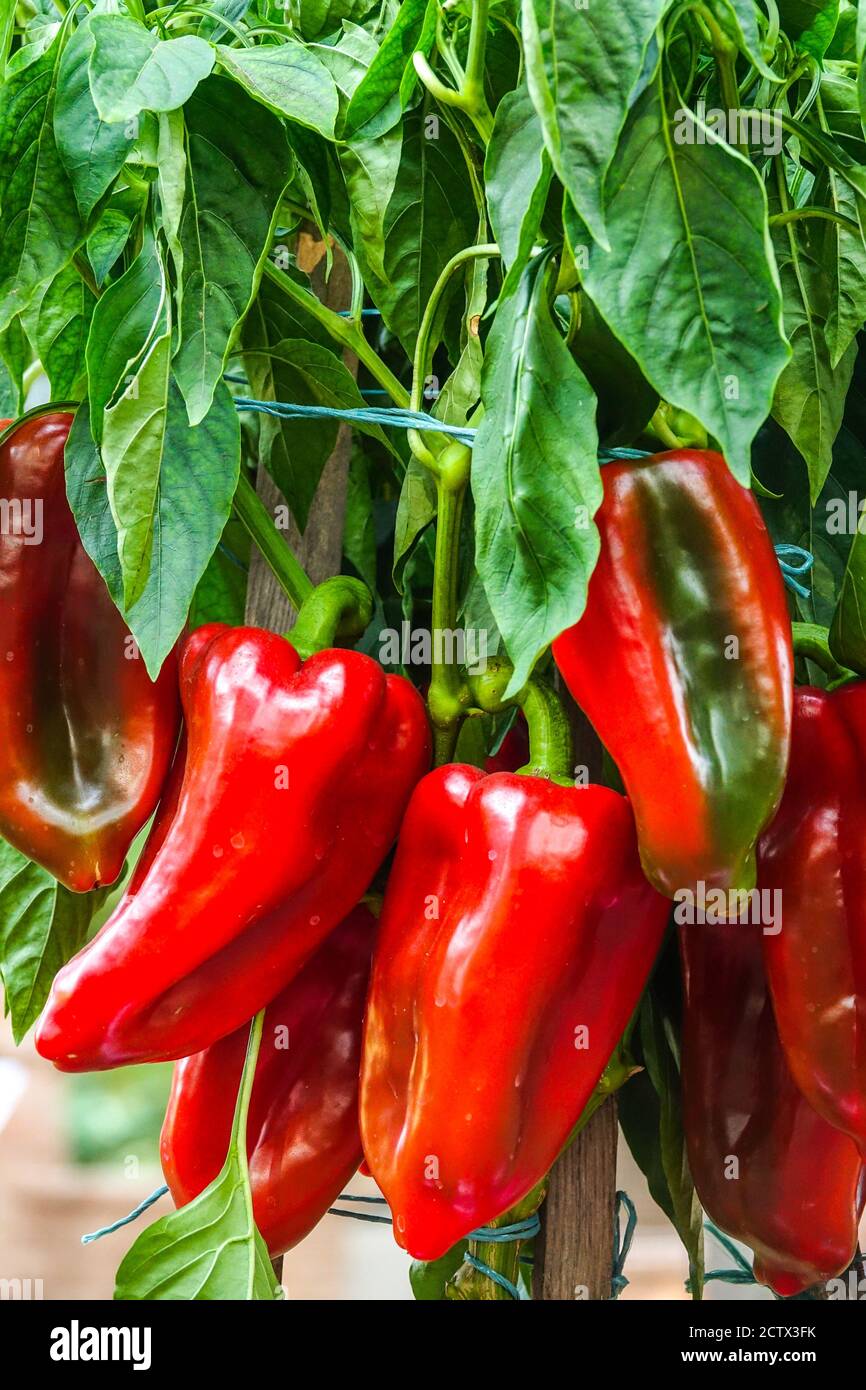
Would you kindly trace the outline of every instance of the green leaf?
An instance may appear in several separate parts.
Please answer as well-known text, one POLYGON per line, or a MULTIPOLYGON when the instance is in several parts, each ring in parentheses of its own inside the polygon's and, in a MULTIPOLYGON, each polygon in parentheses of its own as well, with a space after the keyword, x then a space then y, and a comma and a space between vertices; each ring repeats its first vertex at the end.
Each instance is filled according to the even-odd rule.
POLYGON ((537 239, 552 177, 552 165, 545 147, 541 125, 532 105, 527 86, 523 84, 503 98, 496 111, 493 131, 485 159, 485 178, 487 198, 493 232, 509 274, 503 294, 507 296, 512 291, 537 239))
POLYGON ((253 1023, 227 1159, 219 1176, 193 1201, 155 1222, 136 1241, 118 1268, 114 1298, 118 1300, 249 1301, 275 1301, 282 1296, 263 1240, 255 1225, 246 1156, 246 1119, 261 1030, 261 1014, 253 1023))
POLYGON ((379 51, 376 41, 370 33, 358 25, 347 22, 343 25, 344 30, 337 44, 308 44, 308 50, 316 54, 331 74, 337 87, 340 100, 340 113, 343 118, 354 93, 379 51))
POLYGON ((175 376, 184 397, 192 426, 205 417, 240 325, 257 290, 275 226, 280 197, 291 172, 291 157, 281 122, 229 80, 215 76, 202 84, 184 108, 187 128, 187 183, 179 237, 183 252, 182 297, 179 312, 180 340, 174 363, 175 376))
POLYGON ((349 470, 343 543, 343 552, 358 574, 374 593, 377 587, 377 552, 371 480, 371 464, 357 444, 352 451, 349 470))
POLYGON ((100 14, 91 17, 92 48, 89 63, 91 94, 100 119, 106 122, 129 121, 143 111, 159 112, 177 109, 185 104, 200 82, 211 72, 215 59, 213 47, 202 39, 189 35, 163 41, 135 20, 119 14, 100 14))
POLYGON ((251 545, 249 534, 233 513, 226 524, 219 542, 195 590, 189 614, 189 629, 213 622, 220 622, 232 626, 244 625, 250 553, 251 545))
MULTIPOLYGON (((289 339, 262 350, 252 345, 244 347, 251 388, 256 398, 281 400, 303 405, 317 405, 340 409, 363 408, 365 402, 351 373, 333 352, 315 343, 289 339)), ((305 528, 311 504, 324 466, 334 449, 340 421, 332 418, 299 418, 282 420, 265 415, 262 420, 263 456, 269 471, 286 499, 301 530, 305 528)), ((389 447, 379 425, 358 425, 360 429, 389 447)))
POLYGON ((414 456, 410 455, 402 483, 395 522, 393 573, 394 582, 399 592, 403 593, 403 575, 416 545, 437 514, 437 495, 435 481, 430 470, 414 456))
POLYGON ((588 295, 583 294, 580 300, 580 323, 570 342, 570 350, 598 398, 598 431, 601 444, 608 448, 633 444, 653 416, 658 404, 658 395, 647 382, 634 360, 603 321, 588 295))
MULTIPOLYGON (((839 222, 823 223, 824 234, 821 260, 830 281, 830 300, 825 328, 831 368, 835 368, 866 321, 866 248, 862 234, 850 230, 839 222)), ((833 209, 856 222, 859 214, 862 225, 866 226, 866 200, 852 190, 846 181, 828 170, 833 209)))
POLYGON ((329 138, 333 138, 338 108, 338 92, 331 74, 317 56, 296 40, 291 39, 280 44, 243 49, 220 46, 217 51, 220 65, 256 99, 278 115, 287 117, 329 138))
POLYGON ((841 422, 856 355, 856 344, 851 341, 837 365, 833 368, 825 328, 830 299, 830 268, 822 251, 820 236, 801 221, 774 228, 774 242, 784 298, 785 327, 792 346, 792 356, 777 384, 772 413, 805 459, 808 468, 812 501, 816 501, 832 463, 832 450, 841 422))
POLYGON ((53 117, 64 28, 45 54, 23 71, 12 76, 0 90, 0 206, 3 212, 0 227, 0 330, 6 327, 14 316, 25 309, 38 290, 63 268, 81 241, 83 233, 74 192, 54 139, 53 117))
POLYGON ((24 316, 29 337, 47 375, 54 400, 76 399, 80 396, 85 377, 85 347, 96 299, 75 268, 68 266, 37 294, 24 316))
POLYGON ((130 607, 125 606, 116 530, 108 499, 103 460, 91 434, 87 404, 78 409, 66 447, 67 491, 82 541, 138 643, 151 677, 155 678, 184 626, 193 597, 224 530, 237 485, 240 461, 240 432, 237 413, 227 388, 220 384, 207 418, 196 428, 190 428, 177 387, 170 386, 164 434, 157 458, 158 468, 150 566, 143 593, 130 607))
POLYGON ((379 300, 394 296, 385 267, 385 223, 389 203, 396 184, 400 166, 403 137, 402 127, 398 125, 382 137, 369 141, 356 141, 339 149, 339 157, 348 196, 353 246, 367 287, 379 307, 379 300))
POLYGON ((778 7, 783 29, 795 42, 795 47, 817 59, 822 59, 834 35, 839 15, 839 0, 779 0, 778 7))
POLYGON ((428 55, 435 35, 436 7, 434 0, 402 0, 398 13, 361 82, 356 88, 347 109, 343 131, 343 139, 361 138, 373 139, 387 132, 398 122, 417 85, 417 77, 412 60, 415 50, 428 55))
MULTIPOLYGON (((718 441, 736 478, 748 485, 750 443, 770 410, 775 384, 790 354, 782 332, 781 293, 768 233, 766 196, 752 165, 724 144, 677 144, 654 82, 633 107, 607 181, 606 216, 612 251, 586 246, 585 286, 596 307, 662 398, 695 416, 718 441)), ((571 222, 568 240, 577 249, 586 240, 571 222)))
POLYGON ((105 897, 104 889, 87 894, 73 893, 60 884, 46 871, 0 839, 0 974, 5 994, 5 1012, 11 1016, 13 1034, 16 1044, 20 1042, 43 1009, 55 974, 84 944, 93 915, 105 897))
POLYGON ((86 247, 87 254, 97 286, 101 288, 126 245, 132 230, 132 220, 121 208, 108 207, 87 240, 86 247))
POLYGON ((852 544, 830 633, 830 649, 838 662, 861 675, 866 674, 866 533, 858 528, 852 544))
POLYGON ((583 7, 570 0, 522 0, 522 25, 525 44, 527 81, 553 167, 593 237, 608 249, 603 202, 604 184, 651 39, 667 6, 666 0, 631 0, 624 6, 606 4, 583 7))
POLYGON ((384 281, 370 289, 386 323, 398 337, 411 358, 420 321, 438 276, 451 256, 470 243, 475 233, 477 215, 473 194, 459 145, 447 126, 435 114, 425 115, 423 108, 404 120, 402 149, 397 176, 384 219, 384 281))
POLYGON ((2 413, 6 416, 15 417, 23 412, 25 403, 24 374, 33 357, 33 353, 22 324, 21 317, 15 317, 0 334, 0 357, 8 374, 9 386, 9 401, 4 405, 2 413))
MULTIPOLYGON (((183 211, 186 182, 186 162, 185 129, 183 112, 160 113, 159 119, 157 179, 161 224, 164 231, 174 266, 176 284, 181 287, 183 279, 183 252, 180 240, 180 229, 183 211)), ((178 304, 182 301, 178 288, 178 304)))
POLYGON ((472 453, 472 490, 475 502, 476 565, 514 669, 508 694, 522 688, 540 654, 561 631, 578 620, 584 608, 588 582, 598 556, 599 538, 592 519, 602 499, 593 393, 554 325, 548 303, 549 259, 539 255, 525 270, 515 295, 499 308, 487 342, 482 382, 484 413, 472 453))
POLYGON ((135 140, 135 127, 127 123, 109 124, 100 118, 91 94, 89 78, 89 62, 95 43, 92 26, 93 16, 86 14, 67 42, 60 63, 58 89, 54 110, 54 133, 58 150, 73 187, 82 219, 88 218, 121 169, 135 140))
POLYGON ((128 270, 102 294, 95 308, 86 354, 92 429, 98 442, 103 439, 103 413, 127 388, 137 392, 137 377, 147 350, 160 332, 165 336, 167 329, 167 278, 157 244, 151 234, 146 234, 139 254, 128 270))

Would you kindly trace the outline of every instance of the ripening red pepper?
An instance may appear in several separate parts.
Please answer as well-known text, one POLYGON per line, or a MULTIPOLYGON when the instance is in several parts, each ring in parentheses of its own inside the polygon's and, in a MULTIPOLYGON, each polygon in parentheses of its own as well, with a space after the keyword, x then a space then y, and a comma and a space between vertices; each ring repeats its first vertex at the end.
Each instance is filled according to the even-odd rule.
MULTIPOLYGON (((266 1010, 247 1120, 247 1146, 254 1218, 272 1257, 286 1252, 312 1230, 359 1167, 362 1155, 358 1121, 358 1088, 362 1025, 376 921, 362 905, 349 914, 266 1010)), ((218 1176, 226 1159, 249 1034, 248 1024, 202 1052, 177 1062, 160 1142, 164 1175, 177 1207, 189 1203, 218 1176)))
POLYGON ((374 660, 354 650, 321 650, 304 662, 286 639, 260 629, 211 626, 196 631, 183 648, 180 680, 188 743, 182 780, 154 828, 145 866, 97 937, 58 974, 37 1031, 37 1050, 63 1070, 101 1069, 141 1061, 174 1059, 197 1052, 239 1027, 279 993, 337 923, 359 901, 394 840, 410 792, 429 764, 429 729, 421 697, 405 678, 385 675, 374 660))
POLYGON ((809 688, 796 689, 790 769, 780 810, 759 844, 759 887, 780 893, 781 923, 778 933, 764 935, 764 952, 777 1022, 789 1065, 799 1088, 821 1114, 866 1148, 866 682, 857 682, 831 693, 809 688))
POLYGON ((180 723, 176 656, 169 655, 156 682, 151 680, 136 645, 78 535, 65 490, 64 449, 73 414, 48 407, 23 418, 0 439, 0 747, 0 835, 77 892, 116 880, 134 837, 153 812, 171 761, 180 723))
POLYGON ((754 496, 733 477, 720 454, 684 450, 602 467, 604 499, 596 517, 602 544, 583 617, 552 644, 555 658, 569 688, 617 764, 634 809, 643 867, 652 884, 670 897, 701 882, 714 889, 750 889, 755 883, 754 852, 757 838, 772 817, 781 796, 789 748, 793 671, 789 615, 778 563, 754 496))
POLYGON ((704 1210, 722 1230, 753 1248, 755 1277, 785 1297, 842 1273, 856 1252, 859 1214, 863 1204, 863 1170, 857 1148, 850 1138, 827 1123, 811 1106, 794 1083, 779 1040, 764 968, 761 925, 733 921, 680 926, 680 942, 684 973, 685 1008, 682 1044, 684 1123, 691 1172, 704 1210))
POLYGON ((395 1239, 417 1259, 436 1259, 475 1228, 499 1216, 529 1192, 545 1174, 570 1136, 638 1001, 663 935, 670 905, 650 888, 641 874, 630 807, 625 799, 607 788, 562 786, 544 778, 483 771, 456 763, 431 772, 418 786, 407 809, 382 911, 365 1028, 360 1111, 365 1158, 392 1208, 395 1239))

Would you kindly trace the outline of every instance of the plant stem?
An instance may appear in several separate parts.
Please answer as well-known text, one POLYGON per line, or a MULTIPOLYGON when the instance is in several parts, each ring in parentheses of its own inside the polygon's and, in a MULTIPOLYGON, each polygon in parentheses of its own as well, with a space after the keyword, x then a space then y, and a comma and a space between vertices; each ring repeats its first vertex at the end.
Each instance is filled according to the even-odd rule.
POLYGON ((828 629, 817 624, 794 621, 792 625, 792 644, 795 655, 809 659, 822 669, 832 681, 843 681, 850 677, 853 673, 839 663, 830 650, 828 629))
POLYGON ((276 527, 273 519, 253 486, 242 472, 233 503, 235 512, 262 554, 293 606, 299 611, 303 602, 313 591, 313 585, 288 545, 276 527))
MULTIPOLYGON (((513 1301, 513 1294, 483 1272, 466 1261, 446 1287, 446 1299, 465 1301, 513 1301)), ((469 1254, 516 1286, 519 1278, 520 1250, 526 1240, 486 1241, 482 1239, 469 1241, 469 1254)), ((520 1222, 534 1215, 540 1206, 546 1193, 547 1181, 546 1176, 522 1201, 490 1223, 486 1229, 493 1230, 520 1222)))
POLYGON ((814 205, 806 205, 790 209, 785 212, 771 215, 768 220, 770 226, 780 226, 806 218, 821 218, 837 223, 856 235, 860 235, 859 227, 856 221, 831 209, 814 205))
POLYGON ((433 71, 425 55, 420 52, 413 53, 413 63, 420 79, 429 92, 442 103, 462 110, 468 116, 485 146, 489 143, 493 128, 493 118, 484 93, 484 62, 486 46, 489 0, 474 0, 472 12, 466 69, 457 88, 448 88, 433 71))
POLYGON ((437 517, 431 624, 433 643, 431 680, 428 695, 428 707, 433 728, 435 764, 439 766, 451 759, 462 719, 469 701, 469 692, 456 664, 446 659, 445 633, 456 630, 460 531, 461 519, 472 454, 466 446, 452 443, 440 457, 437 478, 438 513, 437 517))
POLYGON ((352 639, 360 637, 371 621, 373 610, 372 598, 366 585, 361 581, 348 576, 338 575, 319 584, 303 602, 297 620, 287 637, 303 659, 333 645, 337 637, 352 639))
POLYGON ((336 313, 321 303, 314 295, 276 266, 270 260, 266 260, 264 269, 269 278, 292 300, 315 318, 337 343, 353 352, 376 380, 388 393, 397 406, 405 408, 409 402, 409 394, 367 341, 357 323, 336 313))
MULTIPOLYGON (((417 336, 413 365, 412 386, 408 404, 413 411, 420 411, 423 407, 423 389, 432 358, 431 340, 441 301, 452 275, 465 263, 474 259, 490 258, 501 254, 495 242, 464 248, 451 258, 440 273, 424 311, 417 336)), ((411 429, 408 433, 408 442, 413 453, 434 475, 438 475, 439 465, 438 459, 427 446, 421 433, 411 429)), ((443 436, 443 440, 450 443, 447 436, 443 436)))

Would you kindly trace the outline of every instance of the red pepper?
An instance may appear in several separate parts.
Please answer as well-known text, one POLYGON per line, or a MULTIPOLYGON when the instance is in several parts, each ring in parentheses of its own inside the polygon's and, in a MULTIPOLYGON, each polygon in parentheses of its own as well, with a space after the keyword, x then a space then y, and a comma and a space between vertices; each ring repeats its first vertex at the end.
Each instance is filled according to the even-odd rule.
POLYGON ((421 698, 407 680, 385 675, 375 661, 353 650, 323 650, 303 662, 286 639, 258 629, 211 626, 197 631, 184 647, 180 676, 188 744, 182 783, 167 814, 155 827, 146 865, 97 937, 58 974, 37 1032, 37 1050, 63 1070, 100 1069, 139 1061, 175 1059, 198 1051, 238 1028, 280 992, 339 921, 359 901, 394 840, 410 791, 429 764, 429 730, 421 698))
POLYGON ((664 932, 669 905, 646 884, 640 868, 628 801, 604 787, 563 787, 545 779, 450 765, 429 774, 417 787, 407 811, 385 897, 366 1018, 361 1093, 361 1129, 367 1163, 392 1207, 395 1239, 416 1258, 434 1260, 477 1227, 501 1215, 539 1183, 568 1139, 639 999, 664 932))
POLYGON ((601 538, 601 555, 591 579, 584 616, 553 643, 554 656, 571 692, 618 766, 634 809, 643 866, 652 884, 669 896, 702 882, 713 889, 750 889, 755 883, 754 848, 781 798, 789 747, 793 669, 789 615, 778 563, 754 496, 734 479, 720 454, 685 450, 603 467, 604 500, 596 518, 601 538))
POLYGON ((133 839, 155 809, 176 743, 180 719, 176 655, 169 655, 156 682, 151 681, 133 639, 80 540, 65 492, 64 449, 73 414, 48 408, 24 417, 0 440, 0 496, 4 510, 0 534, 0 834, 76 892, 116 880, 133 839))
POLYGON ((828 1120, 866 1147, 866 683, 858 682, 830 694, 810 687, 796 690, 790 769, 781 808, 759 846, 759 888, 779 892, 782 911, 781 930, 764 936, 765 957, 779 1031, 794 1078, 813 1106, 828 1120))
MULTIPOLYGON (((311 1232, 359 1166, 362 1155, 357 1113, 362 1024, 376 921, 367 908, 359 907, 331 934, 306 965, 266 1010, 247 1123, 247 1143, 254 1218, 272 1256, 284 1253, 311 1232)), ((226 1158, 249 1033, 247 1025, 204 1051, 177 1063, 161 1139, 162 1168, 177 1207, 190 1202, 219 1175, 226 1158)))
POLYGON ((863 1170, 856 1145, 817 1114, 795 1085, 779 1041, 763 963, 760 925, 737 922, 692 924, 680 927, 685 993, 682 1063, 685 1129, 690 1167, 704 1211, 725 1231, 754 1249, 756 1279, 787 1297, 843 1272, 856 1252, 859 1214, 863 1204, 863 1170))

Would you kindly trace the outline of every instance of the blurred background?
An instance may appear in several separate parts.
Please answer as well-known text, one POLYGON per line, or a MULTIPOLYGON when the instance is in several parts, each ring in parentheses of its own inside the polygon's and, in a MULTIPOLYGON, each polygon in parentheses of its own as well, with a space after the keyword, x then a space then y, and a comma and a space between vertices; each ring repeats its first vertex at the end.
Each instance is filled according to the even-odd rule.
MULTIPOLYGON (((158 1160, 158 1137, 169 1086, 171 1065, 151 1065, 76 1076, 61 1074, 36 1056, 30 1037, 16 1050, 7 1024, 0 1025, 0 1279, 40 1280, 44 1299, 111 1300, 116 1268, 128 1247, 149 1222, 172 1209, 167 1195, 132 1225, 84 1247, 80 1237, 124 1216, 163 1181, 158 1160)), ((408 1279, 409 1261, 384 1226, 328 1215, 308 1239, 285 1257, 283 1282, 289 1298, 351 1300, 412 1299, 408 1279)), ((621 1138, 618 1185, 635 1201, 639 1224, 625 1270, 629 1282, 622 1299, 686 1299, 687 1260, 677 1237, 656 1205, 621 1138)), ((707 1298, 772 1298, 767 1291, 712 1282, 707 1289, 707 1298)), ((707 1268, 731 1267, 730 1257, 708 1237, 707 1268)), ((360 1193, 376 1192, 372 1181, 358 1177, 348 1190, 360 1193)))

